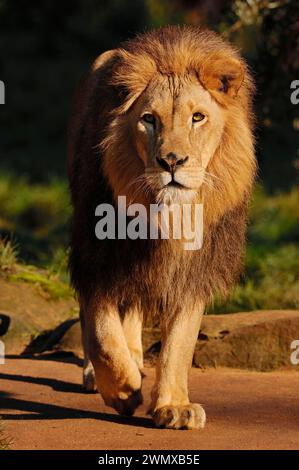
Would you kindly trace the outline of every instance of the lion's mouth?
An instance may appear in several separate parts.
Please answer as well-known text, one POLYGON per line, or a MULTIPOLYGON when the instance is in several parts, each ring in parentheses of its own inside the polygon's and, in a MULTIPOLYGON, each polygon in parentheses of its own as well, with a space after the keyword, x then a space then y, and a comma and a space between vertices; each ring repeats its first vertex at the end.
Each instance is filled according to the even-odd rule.
POLYGON ((187 187, 182 184, 178 182, 173 179, 166 185, 164 186, 167 187, 172 187, 180 189, 187 189, 185 188, 187 187))

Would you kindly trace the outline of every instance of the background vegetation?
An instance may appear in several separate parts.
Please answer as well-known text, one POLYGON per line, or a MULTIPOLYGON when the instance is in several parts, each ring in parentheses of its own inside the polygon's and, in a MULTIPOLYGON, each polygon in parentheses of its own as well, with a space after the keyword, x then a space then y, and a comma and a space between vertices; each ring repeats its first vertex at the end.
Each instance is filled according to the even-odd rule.
POLYGON ((260 308, 299 308, 299 191, 298 187, 299 149, 299 105, 293 105, 290 100, 290 83, 299 77, 299 13, 297 1, 230 0, 133 0, 75 0, 71 3, 55 0, 39 2, 31 0, 0 0, 0 78, 6 85, 6 104, 0 107, 0 238, 12 241, 0 245, 0 266, 17 257, 21 262, 43 267, 67 283, 67 251, 70 208, 66 177, 65 129, 73 91, 79 78, 96 55, 141 31, 166 24, 203 24, 219 32, 239 47, 252 68, 256 80, 257 148, 260 172, 251 207, 245 275, 228 301, 218 299, 210 310, 218 312, 246 310, 260 308))

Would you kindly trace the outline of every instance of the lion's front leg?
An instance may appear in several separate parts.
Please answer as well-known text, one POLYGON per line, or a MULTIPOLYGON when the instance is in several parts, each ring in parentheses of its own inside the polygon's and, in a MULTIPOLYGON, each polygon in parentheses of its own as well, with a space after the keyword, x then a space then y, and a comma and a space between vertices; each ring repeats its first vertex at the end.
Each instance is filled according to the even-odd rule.
POLYGON ((142 335, 142 327, 143 317, 142 313, 138 308, 134 307, 126 312, 122 324, 124 333, 127 343, 130 352, 132 357, 137 364, 139 369, 142 370, 143 368, 143 358, 142 335))
POLYGON ((133 414, 137 406, 142 403, 141 386, 141 375, 138 366, 132 357, 128 347, 119 315, 118 308, 110 304, 104 304, 98 301, 93 301, 89 303, 86 314, 86 328, 88 328, 88 335, 89 339, 88 348, 88 352, 94 368, 97 387, 107 405, 111 406, 121 414, 129 415, 133 414))
POLYGON ((161 327, 162 337, 162 346, 157 365, 156 380, 152 393, 152 402, 150 410, 156 425, 159 427, 163 427, 175 429, 192 429, 203 428, 205 423, 206 418, 204 410, 199 404, 190 403, 188 391, 188 374, 192 364, 193 355, 204 307, 202 305, 181 313, 173 318, 163 318, 161 327))

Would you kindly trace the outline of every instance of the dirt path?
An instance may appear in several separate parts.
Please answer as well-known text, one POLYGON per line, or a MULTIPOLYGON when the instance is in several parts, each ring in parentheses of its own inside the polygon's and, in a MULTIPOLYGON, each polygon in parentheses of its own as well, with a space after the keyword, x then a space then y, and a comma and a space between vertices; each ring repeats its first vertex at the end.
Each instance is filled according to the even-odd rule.
POLYGON ((133 418, 121 418, 104 405, 98 394, 84 395, 80 391, 81 368, 76 364, 53 360, 7 359, 6 364, 0 366, 0 413, 4 419, 6 432, 13 440, 12 448, 17 449, 276 449, 299 449, 299 372, 258 373, 225 369, 203 371, 193 368, 191 376, 191 398, 203 404, 207 413, 208 421, 204 431, 175 431, 154 429, 150 419, 145 416, 146 406, 149 400, 149 391, 153 381, 153 369, 146 369, 144 384, 145 403, 133 418))

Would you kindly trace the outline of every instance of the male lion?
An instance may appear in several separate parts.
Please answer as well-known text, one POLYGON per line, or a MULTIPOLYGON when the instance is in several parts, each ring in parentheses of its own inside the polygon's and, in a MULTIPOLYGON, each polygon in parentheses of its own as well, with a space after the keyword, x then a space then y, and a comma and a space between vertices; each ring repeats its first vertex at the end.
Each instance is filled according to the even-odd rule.
POLYGON ((188 393, 188 374, 205 306, 216 292, 227 293, 239 274, 245 237, 247 207, 256 167, 253 144, 251 100, 253 85, 245 63, 235 50, 214 33, 195 27, 166 27, 145 34, 123 44, 120 48, 104 53, 97 58, 77 93, 69 131, 69 174, 74 212, 72 227, 70 265, 73 284, 79 296, 83 343, 85 354, 83 384, 86 390, 98 389, 106 403, 122 414, 130 415, 142 401, 141 389, 143 361, 141 335, 143 317, 150 315, 160 315, 162 341, 150 411, 157 426, 178 429, 202 428, 205 423, 205 412, 199 404, 190 403, 188 393), (194 251, 184 251, 182 240, 119 239, 99 241, 95 235, 95 207, 101 203, 115 204, 119 195, 126 196, 127 201, 148 205, 157 201, 178 204, 203 202, 204 211, 204 235, 202 249, 194 251))

